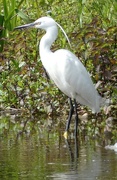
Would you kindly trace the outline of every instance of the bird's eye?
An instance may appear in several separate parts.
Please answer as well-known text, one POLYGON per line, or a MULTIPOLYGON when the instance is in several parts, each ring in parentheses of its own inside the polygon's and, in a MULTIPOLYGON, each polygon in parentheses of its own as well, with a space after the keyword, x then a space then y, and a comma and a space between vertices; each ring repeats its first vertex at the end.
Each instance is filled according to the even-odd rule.
POLYGON ((35 26, 36 25, 41 25, 41 22, 36 22, 35 26))

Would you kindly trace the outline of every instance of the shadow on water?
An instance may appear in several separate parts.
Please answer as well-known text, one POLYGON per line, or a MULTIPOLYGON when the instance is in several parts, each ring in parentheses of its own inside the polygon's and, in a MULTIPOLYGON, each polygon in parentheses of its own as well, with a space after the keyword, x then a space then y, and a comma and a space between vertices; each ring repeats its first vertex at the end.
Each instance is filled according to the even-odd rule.
POLYGON ((0 136, 0 179, 5 180, 29 179, 34 180, 53 179, 58 180, 69 179, 94 180, 94 179, 105 180, 117 179, 117 154, 112 150, 108 150, 104 148, 103 143, 98 140, 91 139, 85 140, 70 138, 72 139, 66 140, 63 137, 63 133, 60 128, 60 130, 55 130, 47 131, 47 129, 40 125, 39 131, 33 131, 33 133, 21 134, 17 137, 13 130, 9 132, 0 136))

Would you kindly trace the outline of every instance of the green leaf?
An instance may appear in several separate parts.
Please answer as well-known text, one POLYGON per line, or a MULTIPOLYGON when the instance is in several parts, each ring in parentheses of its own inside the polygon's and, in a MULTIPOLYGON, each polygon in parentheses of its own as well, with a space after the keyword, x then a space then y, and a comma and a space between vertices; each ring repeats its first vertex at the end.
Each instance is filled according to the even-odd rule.
POLYGON ((4 18, 4 15, 0 15, 0 26, 4 27, 3 26, 4 18))
POLYGON ((21 0, 18 5, 17 8, 19 8, 25 0, 21 0))
POLYGON ((22 18, 26 23, 30 22, 30 18, 24 13, 20 10, 19 9, 15 9, 16 12, 18 16, 22 18))
POLYGON ((9 7, 6 0, 3 0, 4 13, 4 16, 7 17, 8 15, 8 7, 9 7))

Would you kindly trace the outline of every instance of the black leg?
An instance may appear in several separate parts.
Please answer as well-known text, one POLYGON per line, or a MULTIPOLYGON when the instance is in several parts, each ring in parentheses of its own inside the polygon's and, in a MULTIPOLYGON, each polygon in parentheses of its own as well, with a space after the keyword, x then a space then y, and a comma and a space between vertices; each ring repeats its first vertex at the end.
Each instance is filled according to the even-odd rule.
POLYGON ((78 118, 77 107, 77 103, 75 99, 74 98, 75 110, 75 115, 76 113, 75 120, 75 138, 77 135, 78 123, 78 118))
POLYGON ((44 65, 43 67, 45 74, 46 77, 48 82, 50 79, 50 78, 45 68, 44 69, 44 65))
POLYGON ((70 126, 71 119, 74 111, 74 109, 71 98, 69 98, 70 108, 68 119, 66 126, 66 131, 68 131, 70 126))

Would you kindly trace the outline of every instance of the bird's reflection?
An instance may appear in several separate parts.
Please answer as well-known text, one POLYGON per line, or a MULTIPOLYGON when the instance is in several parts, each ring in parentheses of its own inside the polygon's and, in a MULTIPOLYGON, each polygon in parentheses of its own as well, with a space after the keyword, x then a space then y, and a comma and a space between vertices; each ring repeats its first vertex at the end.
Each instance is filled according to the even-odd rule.
POLYGON ((76 137, 71 140, 72 139, 65 139, 65 141, 69 154, 70 159, 71 169, 77 169, 78 162, 79 152, 78 146, 79 148, 78 138, 76 137))

